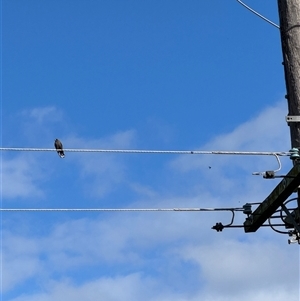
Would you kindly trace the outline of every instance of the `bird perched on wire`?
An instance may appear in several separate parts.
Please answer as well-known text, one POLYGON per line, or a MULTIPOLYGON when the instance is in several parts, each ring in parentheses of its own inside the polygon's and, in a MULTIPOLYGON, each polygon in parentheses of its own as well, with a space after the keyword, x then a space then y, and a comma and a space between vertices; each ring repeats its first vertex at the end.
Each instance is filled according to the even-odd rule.
POLYGON ((54 145, 60 158, 64 158, 65 157, 63 149, 63 146, 60 140, 59 139, 55 139, 54 145))

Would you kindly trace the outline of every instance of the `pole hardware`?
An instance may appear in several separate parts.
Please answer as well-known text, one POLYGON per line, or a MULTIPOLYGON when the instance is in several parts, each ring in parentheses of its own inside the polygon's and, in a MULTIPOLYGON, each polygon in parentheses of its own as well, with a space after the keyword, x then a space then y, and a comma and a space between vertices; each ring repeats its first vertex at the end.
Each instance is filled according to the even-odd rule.
POLYGON ((285 117, 286 121, 288 124, 291 123, 295 122, 300 123, 300 116, 295 116, 289 115, 285 117))

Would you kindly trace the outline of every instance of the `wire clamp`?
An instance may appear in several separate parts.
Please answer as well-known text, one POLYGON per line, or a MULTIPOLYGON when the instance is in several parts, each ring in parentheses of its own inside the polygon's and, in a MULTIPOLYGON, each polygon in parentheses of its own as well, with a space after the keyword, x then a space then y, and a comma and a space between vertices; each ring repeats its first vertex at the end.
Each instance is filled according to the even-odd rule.
POLYGON ((300 116, 295 116, 289 115, 287 116, 286 117, 286 122, 288 123, 292 123, 296 122, 300 123, 300 116))

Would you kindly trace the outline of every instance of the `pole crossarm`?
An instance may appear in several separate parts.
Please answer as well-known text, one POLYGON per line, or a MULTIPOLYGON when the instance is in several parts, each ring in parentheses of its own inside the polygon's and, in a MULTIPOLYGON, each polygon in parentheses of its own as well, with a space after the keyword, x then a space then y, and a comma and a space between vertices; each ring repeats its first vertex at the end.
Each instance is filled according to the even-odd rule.
POLYGON ((262 226, 265 221, 276 211, 293 192, 295 192, 300 184, 300 164, 296 164, 290 171, 287 175, 275 188, 271 193, 257 208, 246 220, 244 223, 244 230, 246 233, 251 232, 256 232, 260 226, 262 226))

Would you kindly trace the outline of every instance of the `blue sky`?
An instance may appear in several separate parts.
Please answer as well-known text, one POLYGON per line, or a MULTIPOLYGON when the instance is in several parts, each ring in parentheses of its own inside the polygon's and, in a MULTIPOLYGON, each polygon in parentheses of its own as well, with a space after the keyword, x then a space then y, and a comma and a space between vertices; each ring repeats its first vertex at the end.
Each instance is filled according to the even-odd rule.
MULTIPOLYGON (((234 0, 186 1, 103 1, 73 1, 1 0, 2 32, 2 147, 23 147, 52 148, 56 137, 68 148, 187 150, 286 151, 290 149, 289 130, 285 122, 287 111, 279 30, 253 15, 234 0)), ((226 229, 220 234, 210 229, 217 222, 229 223, 231 217, 229 213, 161 212, 126 212, 88 213, 82 212, 22 213, 2 212, 1 229, 2 236, 1 301, 96 300, 174 300, 234 300, 299 300, 299 249, 297 245, 287 245, 287 236, 277 234, 270 229, 260 229, 257 233, 245 234, 243 229, 226 229)), ((163 208, 186 207, 238 207, 248 202, 261 202, 279 182, 252 176, 252 172, 277 168, 274 157, 246 157, 201 155, 66 153, 66 158, 60 159, 55 152, 1 152, 2 201, 2 208, 163 208)), ((249 5, 278 24, 276 1, 249 0, 249 5)), ((291 169, 290 159, 282 158, 283 171, 291 169)), ((242 213, 237 216, 236 223, 243 223, 245 217, 242 213)))

